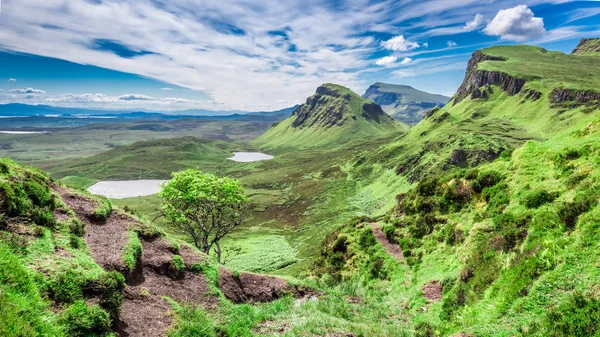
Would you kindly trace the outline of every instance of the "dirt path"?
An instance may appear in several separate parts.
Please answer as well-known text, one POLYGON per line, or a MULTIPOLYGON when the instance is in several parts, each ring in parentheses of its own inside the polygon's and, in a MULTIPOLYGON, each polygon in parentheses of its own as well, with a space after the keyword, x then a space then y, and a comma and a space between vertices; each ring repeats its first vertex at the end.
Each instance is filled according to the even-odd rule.
MULTIPOLYGON (((207 308, 215 308, 218 304, 218 299, 209 293, 209 286, 203 275, 191 272, 191 265, 202 260, 190 249, 183 246, 179 252, 174 252, 167 240, 159 239, 151 241, 142 241, 143 253, 137 269, 127 276, 127 283, 121 307, 120 320, 115 325, 115 329, 119 336, 138 336, 159 337, 166 336, 167 330, 173 324, 172 307, 163 297, 169 297, 181 304, 203 305, 207 308), (179 253, 185 261, 185 270, 174 274, 170 266, 175 253, 179 253)), ((115 211, 103 222, 94 221, 93 215, 96 205, 92 199, 73 194, 67 189, 54 185, 54 190, 60 194, 63 200, 75 213, 79 220, 86 224, 85 237, 91 255, 97 263, 106 270, 117 270, 125 272, 126 268, 122 258, 124 249, 128 241, 128 231, 131 225, 136 223, 135 219, 115 211)))
POLYGON ((376 239, 392 257, 399 261, 404 261, 404 259, 401 247, 397 244, 393 243, 388 240, 386 236, 383 232, 379 223, 371 223, 370 225, 373 231, 373 233, 376 239))

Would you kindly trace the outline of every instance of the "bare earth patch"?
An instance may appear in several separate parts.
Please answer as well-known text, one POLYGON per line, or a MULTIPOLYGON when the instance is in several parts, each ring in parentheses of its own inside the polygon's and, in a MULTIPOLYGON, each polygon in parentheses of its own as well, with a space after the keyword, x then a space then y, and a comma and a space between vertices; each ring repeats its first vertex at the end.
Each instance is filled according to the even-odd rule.
POLYGON ((440 301, 442 296, 443 288, 440 282, 438 281, 434 281, 427 284, 422 288, 423 294, 424 297, 430 302, 438 302, 440 301))
POLYGON ((404 261, 404 259, 401 247, 397 244, 390 242, 382 230, 379 223, 371 223, 370 225, 373 231, 374 236, 379 243, 388 253, 392 257, 399 261, 404 261))

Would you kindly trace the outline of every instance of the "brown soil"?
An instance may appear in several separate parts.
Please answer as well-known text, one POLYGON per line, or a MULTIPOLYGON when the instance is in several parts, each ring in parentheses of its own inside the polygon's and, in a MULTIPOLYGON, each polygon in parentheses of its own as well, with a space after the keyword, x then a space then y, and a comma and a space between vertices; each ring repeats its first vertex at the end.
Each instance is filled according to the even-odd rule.
POLYGON ((424 297, 430 302, 438 302, 440 301, 442 296, 443 288, 440 282, 438 281, 434 281, 427 284, 422 288, 423 294, 424 297))
POLYGON ((219 270, 219 288, 228 299, 235 303, 243 303, 247 302, 256 303, 273 301, 286 295, 291 294, 297 297, 301 297, 306 296, 308 292, 304 289, 289 284, 284 280, 276 277, 264 275, 243 272, 236 276, 230 270, 220 267, 219 270))
POLYGON ((392 257, 399 261, 404 261, 404 259, 401 247, 397 244, 390 242, 382 230, 379 223, 370 223, 374 235, 376 239, 392 257))
MULTIPOLYGON (((190 271, 191 265, 202 260, 189 247, 182 247, 181 252, 186 268, 183 272, 172 272, 170 266, 174 253, 169 242, 162 239, 152 241, 143 241, 143 254, 135 271, 127 274, 127 283, 121 308, 120 319, 115 325, 115 329, 119 336, 144 336, 153 337, 166 336, 166 332, 173 322, 170 314, 172 307, 163 297, 169 297, 181 304, 203 305, 208 309, 218 306, 218 298, 209 294, 209 286, 203 276, 190 271)), ((122 258, 128 239, 127 233, 131 225, 136 224, 136 220, 114 210, 103 224, 94 220, 93 216, 96 205, 92 199, 73 194, 69 190, 59 186, 53 186, 65 202, 86 225, 85 237, 91 254, 95 261, 106 270, 126 271, 122 258)))
POLYGON ((123 271, 127 269, 122 258, 123 254, 123 249, 127 245, 129 224, 136 221, 126 216, 122 215, 115 211, 113 211, 104 224, 93 220, 93 217, 96 206, 94 200, 78 195, 74 194, 67 189, 59 186, 54 186, 54 190, 60 194, 63 200, 75 213, 79 220, 85 223, 85 240, 92 256, 97 263, 106 270, 116 270, 123 271))

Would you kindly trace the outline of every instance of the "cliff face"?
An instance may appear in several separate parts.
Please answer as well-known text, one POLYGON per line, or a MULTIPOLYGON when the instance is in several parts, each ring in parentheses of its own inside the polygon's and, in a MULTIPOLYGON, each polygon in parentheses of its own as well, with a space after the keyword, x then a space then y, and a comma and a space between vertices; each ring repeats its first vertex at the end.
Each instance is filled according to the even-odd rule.
POLYGON ((550 94, 550 103, 557 104, 568 102, 574 102, 587 105, 596 106, 600 106, 600 92, 587 91, 570 89, 559 88, 555 88, 550 94))
POLYGON ((481 62, 486 61, 506 61, 505 58, 486 55, 477 50, 472 56, 469 62, 464 80, 457 92, 454 98, 454 104, 458 103, 468 97, 477 98, 485 98, 486 94, 480 89, 483 87, 489 87, 493 85, 499 86, 510 96, 520 93, 526 82, 524 79, 514 77, 506 73, 498 72, 493 72, 477 69, 477 65, 481 62))
POLYGON ((579 43, 576 48, 572 51, 572 55, 573 54, 596 53, 600 53, 600 38, 583 38, 579 43))
POLYGON ((371 100, 380 105, 383 110, 395 119, 410 125, 418 123, 423 117, 426 112, 433 108, 445 105, 450 99, 442 95, 432 94, 415 89, 409 86, 382 83, 378 82, 369 87, 362 97, 371 100))
POLYGON ((377 103, 370 102, 350 93, 346 93, 324 86, 317 87, 315 94, 307 99, 305 103, 299 106, 292 114, 293 119, 292 128, 305 128, 317 126, 328 128, 335 126, 342 126, 351 120, 353 121, 360 117, 364 118, 368 121, 378 123, 393 123, 392 118, 385 113, 377 103))

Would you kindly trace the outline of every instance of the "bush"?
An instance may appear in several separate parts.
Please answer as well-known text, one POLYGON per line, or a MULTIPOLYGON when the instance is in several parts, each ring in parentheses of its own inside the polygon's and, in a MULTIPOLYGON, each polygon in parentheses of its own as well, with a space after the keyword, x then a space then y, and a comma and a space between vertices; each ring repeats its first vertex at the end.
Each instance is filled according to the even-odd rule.
POLYGON ((473 191, 477 193, 481 193, 485 188, 489 188, 501 182, 503 178, 501 174, 495 171, 487 171, 489 172, 480 173, 477 177, 471 184, 473 191))
POLYGON ((39 207, 49 207, 50 209, 54 209, 54 198, 46 184, 39 183, 32 180, 24 182, 24 188, 29 198, 33 204, 39 207))
POLYGON ((578 217, 582 214, 592 209, 598 202, 598 196, 595 190, 590 190, 576 195, 572 202, 563 202, 560 206, 558 210, 558 215, 561 220, 570 229, 574 228, 576 224, 578 217))
POLYGON ((184 261, 180 255, 174 255, 172 259, 170 265, 170 271, 177 275, 181 275, 184 271, 185 270, 185 266, 184 261))
POLYGON ((103 336, 109 333, 111 329, 111 323, 109 314, 98 306, 97 305, 89 306, 83 300, 79 300, 67 308, 60 316, 58 322, 64 326, 68 336, 103 336))
POLYGON ((438 185, 439 178, 435 176, 431 176, 421 179, 419 182, 416 189, 417 189, 419 195, 424 196, 432 196, 436 194, 436 190, 438 185))
POLYGON ((101 202, 99 206, 95 209, 93 216, 96 220, 101 221, 105 221, 112 212, 112 205, 110 201, 106 198, 101 198, 101 202))
POLYGON ((32 202, 28 197, 21 183, 15 182, 11 183, 5 182, 0 182, 0 204, 2 209, 6 211, 7 214, 12 217, 17 216, 23 216, 27 215, 32 206, 32 202))
POLYGON ((558 197, 558 193, 551 193, 544 190, 537 190, 525 192, 521 200, 521 202, 525 207, 530 208, 537 208, 543 205, 554 201, 558 197))
POLYGON ((84 275, 79 271, 74 269, 69 269, 59 273, 55 276, 53 278, 49 284, 49 288, 52 298, 59 303, 71 303, 79 299, 83 298, 83 290, 87 283, 88 282, 84 275))
POLYGON ((122 293, 125 288, 125 280, 122 274, 116 271, 103 273, 98 279, 91 280, 88 284, 88 289, 90 293, 100 298, 99 305, 109 313, 110 317, 114 320, 118 319, 120 312, 120 308, 122 300, 122 293))
POLYGON ((509 205, 510 201, 510 195, 508 185, 505 183, 500 183, 496 185, 491 187, 486 187, 483 191, 483 196, 487 203, 487 207, 486 210, 489 216, 494 216, 502 213, 507 206, 509 205))
POLYGON ((543 336, 555 337, 564 336, 598 336, 600 329, 600 301, 592 298, 588 299, 581 294, 577 293, 572 296, 558 307, 548 312, 542 323, 541 329, 543 332, 543 336))
POLYGON ((57 222, 53 214, 50 210, 46 208, 34 207, 31 211, 30 217, 32 221, 36 224, 48 228, 53 229, 57 226, 57 222))
POLYGON ((123 260, 127 267, 128 267, 129 271, 133 271, 135 268, 137 263, 141 258, 143 251, 142 243, 138 237, 137 233, 133 231, 129 231, 129 239, 123 256, 123 260))
POLYGON ((85 224, 78 219, 74 218, 70 220, 69 227, 69 231, 73 234, 77 236, 83 236, 85 233, 85 224))

